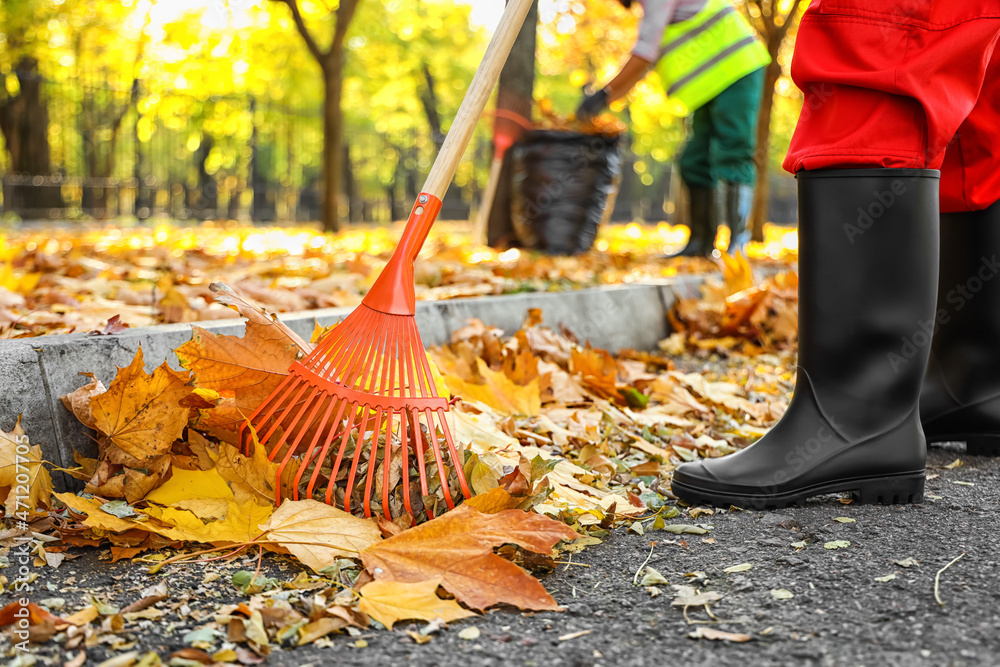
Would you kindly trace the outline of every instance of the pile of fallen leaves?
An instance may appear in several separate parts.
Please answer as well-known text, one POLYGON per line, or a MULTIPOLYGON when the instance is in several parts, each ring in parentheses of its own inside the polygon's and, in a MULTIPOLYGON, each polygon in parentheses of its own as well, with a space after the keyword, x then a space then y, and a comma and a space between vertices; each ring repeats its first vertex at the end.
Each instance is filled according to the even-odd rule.
POLYGON ((756 280, 749 264, 744 258, 722 255, 723 281, 709 279, 703 287, 701 298, 679 299, 668 315, 676 333, 661 343, 661 349, 677 355, 686 347, 723 352, 739 351, 748 355, 755 355, 766 351, 787 350, 796 344, 798 333, 798 275, 790 271, 777 273, 760 282, 756 280))
MULTIPOLYGON (((783 411, 793 376, 792 354, 775 334, 781 307, 795 307, 789 289, 795 274, 777 274, 748 292, 749 267, 744 261, 726 265, 722 284, 710 289, 702 311, 681 301, 676 310, 690 325, 661 346, 680 345, 695 356, 622 350, 615 356, 543 325, 541 312, 530 312, 521 329, 510 336, 474 320, 428 354, 441 392, 454 398, 448 424, 463 453, 462 467, 475 495, 458 508, 430 518, 429 507, 442 507, 439 479, 413 511, 370 519, 352 515, 313 499, 287 500, 294 483, 258 444, 245 453, 237 447, 239 426, 283 378, 290 364, 313 348, 259 305, 222 284, 214 286, 215 297, 247 319, 243 337, 217 335, 194 326, 191 340, 175 350, 183 370, 164 365, 146 374, 141 350, 107 387, 93 377, 62 401, 97 438, 98 458, 77 457, 78 467, 65 471, 86 483, 83 493, 55 493, 38 446, 29 447, 23 430, 0 434, 0 492, 9 526, 0 536, 3 549, 28 548, 37 566, 59 567, 78 546, 109 546, 112 560, 128 558, 159 568, 266 551, 289 555, 310 569, 290 582, 273 582, 255 572, 244 572, 232 581, 251 601, 218 610, 214 621, 243 654, 207 655, 207 661, 252 663, 277 643, 305 644, 377 623, 388 628, 399 619, 423 619, 440 625, 502 603, 525 609, 555 609, 559 605, 524 568, 552 566, 555 545, 566 551, 597 542, 610 526, 624 522, 640 534, 647 530, 705 534, 710 525, 669 522, 680 514, 669 493, 670 470, 683 461, 726 455, 756 439, 783 411), (15 506, 16 455, 30 473, 29 502, 15 506), (273 587, 312 591, 309 604, 297 606, 262 592, 273 587), (743 364, 718 365, 714 360, 719 349, 736 356, 752 351, 743 364), (742 345, 702 344, 718 333, 742 338, 742 345), (757 304, 746 317, 746 299, 757 304)), ((128 623, 157 618, 162 594, 155 591, 127 609, 106 609, 95 599, 66 617, 31 606, 32 640, 62 639, 68 649, 118 641, 114 638, 128 623)), ((0 625, 10 625, 17 603, 0 610, 0 625)), ((713 512, 701 507, 690 519, 713 512)))
MULTIPOLYGON (((139 226, 132 229, 83 227, 15 230, 0 235, 0 339, 93 330, 113 332, 124 327, 230 318, 233 312, 214 301, 208 284, 221 279, 276 313, 358 305, 389 257, 402 226, 353 229, 336 234, 324 234, 312 228, 266 228, 207 222, 200 226, 139 226)), ((682 273, 714 270, 714 263, 699 259, 662 261, 661 254, 675 249, 685 238, 684 229, 667 225, 611 225, 603 228, 592 252, 580 257, 548 257, 513 249, 503 252, 469 243, 469 224, 437 222, 414 270, 417 299, 434 300, 529 291, 551 291, 662 278, 682 273)), ((793 249, 794 231, 768 227, 767 243, 752 249, 758 258, 781 258, 793 249)))
POLYGON ((550 99, 541 99, 538 104, 541 121, 535 127, 539 129, 580 132, 584 134, 603 135, 609 137, 620 135, 627 130, 627 125, 620 119, 612 113, 606 112, 598 114, 584 120, 577 119, 574 114, 566 117, 556 113, 550 99))

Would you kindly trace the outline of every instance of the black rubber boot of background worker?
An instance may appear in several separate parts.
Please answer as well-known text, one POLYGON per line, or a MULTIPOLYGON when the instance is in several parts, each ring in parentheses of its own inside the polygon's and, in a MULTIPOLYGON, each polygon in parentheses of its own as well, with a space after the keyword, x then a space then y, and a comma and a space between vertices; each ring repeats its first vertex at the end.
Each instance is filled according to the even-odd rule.
MULTIPOLYGON (((969 455, 1000 455, 1000 201, 982 211, 941 213, 941 246, 937 317, 934 327, 931 357, 921 396, 920 413, 928 442, 966 441, 969 455)), ((929 335, 930 327, 928 322, 924 329, 929 335)))
POLYGON ((718 219, 715 189, 696 186, 691 186, 689 190, 689 215, 690 235, 686 246, 680 251, 667 257, 706 257, 711 256, 714 246, 718 225, 718 219))
POLYGON ((689 502, 762 509, 800 503, 814 495, 843 492, 863 503, 907 503, 923 499, 926 447, 918 412, 921 385, 930 351, 930 337, 922 332, 917 323, 934 319, 937 292, 939 171, 906 169, 799 171, 799 353, 796 384, 791 402, 779 422, 756 443, 730 456, 682 464, 674 471, 672 493, 689 502))
POLYGON ((748 223, 753 201, 753 185, 735 182, 724 182, 722 186, 725 204, 725 219, 730 231, 730 237, 727 252, 733 256, 738 252, 745 255, 747 246, 750 240, 751 234, 748 223))

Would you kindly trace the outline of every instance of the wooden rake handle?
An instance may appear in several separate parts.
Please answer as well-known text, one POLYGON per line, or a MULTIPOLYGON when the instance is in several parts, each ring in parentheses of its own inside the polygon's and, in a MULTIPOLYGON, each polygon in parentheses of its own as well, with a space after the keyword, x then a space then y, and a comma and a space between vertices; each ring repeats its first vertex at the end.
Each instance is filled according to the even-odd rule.
POLYGON ((393 255, 362 302, 378 312, 396 315, 413 315, 415 311, 415 297, 413 285, 413 266, 439 210, 444 197, 522 24, 532 0, 509 0, 496 30, 436 158, 393 255))
POLYGON ((443 200, 479 119, 489 98, 530 6, 533 0, 509 0, 470 86, 447 134, 441 149, 433 164, 423 187, 422 192, 443 200))

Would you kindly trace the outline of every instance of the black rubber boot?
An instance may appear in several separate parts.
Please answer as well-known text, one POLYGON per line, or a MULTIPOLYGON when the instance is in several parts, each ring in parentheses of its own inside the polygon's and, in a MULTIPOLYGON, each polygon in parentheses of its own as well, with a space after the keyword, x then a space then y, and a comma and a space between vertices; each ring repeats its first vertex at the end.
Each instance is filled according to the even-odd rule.
POLYGON ((941 246, 937 317, 934 330, 931 356, 921 395, 920 414, 928 442, 966 441, 968 454, 1000 456, 1000 201, 981 211, 941 214, 941 246))
POLYGON ((690 214, 689 219, 691 232, 688 242, 682 250, 668 257, 680 257, 711 256, 718 227, 718 220, 715 188, 696 187, 689 187, 690 214))
POLYGON ((725 200, 726 222, 730 229, 730 238, 727 250, 729 254, 734 255, 738 252, 745 254, 747 245, 750 241, 751 233, 747 225, 753 202, 753 185, 733 182, 724 182, 723 187, 725 200))
POLYGON ((824 493, 848 493, 862 503, 916 502, 923 497, 926 447, 918 413, 920 389, 930 349, 930 336, 923 335, 920 323, 934 320, 937 283, 939 171, 890 168, 799 172, 799 351, 796 388, 788 409, 776 425, 754 445, 729 456, 683 464, 674 471, 672 492, 688 502, 759 508, 784 507, 824 493))

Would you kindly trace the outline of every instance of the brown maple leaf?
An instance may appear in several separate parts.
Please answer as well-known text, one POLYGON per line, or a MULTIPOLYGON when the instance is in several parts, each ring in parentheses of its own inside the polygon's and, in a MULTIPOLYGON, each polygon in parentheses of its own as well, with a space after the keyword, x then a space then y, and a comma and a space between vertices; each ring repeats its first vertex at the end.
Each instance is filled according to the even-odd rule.
POLYGON ((367 548, 360 553, 365 567, 376 579, 412 583, 441 578, 441 585, 459 600, 471 608, 482 610, 495 604, 506 603, 523 609, 554 610, 560 608, 540 582, 516 565, 495 554, 492 548, 510 543, 538 553, 548 553, 559 540, 576 540, 580 535, 563 524, 544 516, 513 509, 486 515, 469 506, 463 505, 454 510, 367 548))

